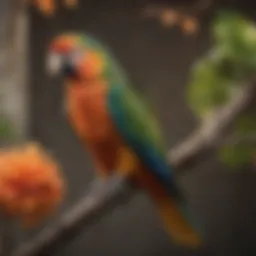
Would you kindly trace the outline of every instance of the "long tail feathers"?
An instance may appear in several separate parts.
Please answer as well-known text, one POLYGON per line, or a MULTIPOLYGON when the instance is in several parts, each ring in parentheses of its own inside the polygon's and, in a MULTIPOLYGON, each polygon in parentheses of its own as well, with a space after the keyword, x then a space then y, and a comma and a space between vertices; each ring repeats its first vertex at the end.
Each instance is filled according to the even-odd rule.
POLYGON ((145 190, 154 203, 159 214, 163 222, 164 226, 172 241, 177 242, 175 243, 188 246, 194 248, 200 246, 201 242, 202 242, 201 238, 202 232, 200 225, 196 219, 194 214, 188 206, 184 196, 179 191, 177 187, 177 191, 169 191, 161 185, 149 171, 143 168, 139 168, 134 179, 139 186, 145 190), (172 196, 172 194, 176 194, 176 196, 172 196))
POLYGON ((201 243, 201 239, 200 234, 197 230, 194 224, 192 218, 191 220, 192 215, 189 211, 188 207, 184 204, 177 202, 178 201, 169 197, 156 198, 154 200, 158 211, 164 223, 165 228, 173 240, 178 244, 184 244, 190 247, 198 247, 201 243))

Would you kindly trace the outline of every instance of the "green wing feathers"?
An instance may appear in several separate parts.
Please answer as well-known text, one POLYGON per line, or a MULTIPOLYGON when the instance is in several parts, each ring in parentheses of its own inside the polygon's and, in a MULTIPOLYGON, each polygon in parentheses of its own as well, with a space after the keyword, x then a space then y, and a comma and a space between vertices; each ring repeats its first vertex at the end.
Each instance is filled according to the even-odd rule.
POLYGON ((131 124, 134 128, 138 134, 146 140, 160 152, 164 155, 166 154, 166 148, 161 131, 161 128, 157 119, 155 115, 152 114, 153 110, 151 109, 149 105, 137 91, 130 87, 126 87, 125 90, 126 97, 124 97, 124 103, 127 107, 127 111, 133 118, 131 119, 132 123, 131 124))

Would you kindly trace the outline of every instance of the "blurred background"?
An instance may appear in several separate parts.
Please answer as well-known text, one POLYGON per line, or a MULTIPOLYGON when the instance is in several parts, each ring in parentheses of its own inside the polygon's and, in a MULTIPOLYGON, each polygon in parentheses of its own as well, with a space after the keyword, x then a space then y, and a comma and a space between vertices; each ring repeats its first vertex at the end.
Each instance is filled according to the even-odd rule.
MULTIPOLYGON (((178 29, 168 29, 154 19, 145 18, 140 13, 141 8, 148 3, 168 3, 168 1, 117 1, 81 0, 77 10, 73 11, 60 8, 54 17, 48 18, 33 8, 29 9, 28 17, 29 21, 29 39, 27 51, 28 61, 27 75, 28 85, 12 94, 10 86, 8 93, 9 97, 7 105, 16 106, 18 100, 28 105, 26 115, 18 112, 19 108, 6 107, 15 116, 24 118, 16 124, 24 129, 24 136, 40 141, 56 156, 63 166, 68 186, 68 194, 61 211, 63 211, 75 203, 85 192, 87 187, 94 177, 93 165, 87 153, 83 151, 81 145, 67 122, 63 105, 63 89, 61 80, 53 80, 47 77, 45 70, 45 57, 50 40, 59 33, 76 30, 88 32, 96 36, 108 45, 127 71, 136 87, 143 91, 155 108, 162 123, 163 130, 170 148, 186 137, 196 126, 196 119, 188 107, 185 98, 185 88, 189 78, 190 65, 207 50, 211 44, 209 28, 215 8, 224 7, 233 8, 256 19, 256 1, 216 1, 214 6, 202 17, 200 33, 187 37, 178 29)), ((256 254, 256 217, 256 173, 249 169, 239 172, 232 172, 212 157, 204 161, 194 169, 178 177, 181 185, 188 195, 191 204, 200 218, 205 228, 205 244, 199 250, 190 250, 179 247, 170 242, 164 231, 152 204, 142 192, 126 205, 119 207, 88 230, 76 237, 56 255, 66 256, 71 255, 80 256, 84 255, 95 256, 113 255, 132 256, 153 256, 160 255, 191 256, 198 255, 239 256, 256 254)), ((32 231, 24 239, 28 239, 36 232, 32 231)))

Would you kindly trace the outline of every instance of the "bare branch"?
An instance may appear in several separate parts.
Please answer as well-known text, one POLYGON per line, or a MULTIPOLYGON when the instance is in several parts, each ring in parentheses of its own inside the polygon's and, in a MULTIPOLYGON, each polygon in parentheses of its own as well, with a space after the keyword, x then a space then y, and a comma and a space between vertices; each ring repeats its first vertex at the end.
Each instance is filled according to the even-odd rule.
POLYGON ((214 3, 214 0, 197 0, 193 1, 180 1, 173 3, 163 4, 159 3, 154 5, 150 5, 142 10, 142 14, 147 17, 156 18, 166 27, 171 27, 176 26, 180 27, 185 34, 193 34, 197 32, 200 26, 199 21, 200 16, 206 13, 214 3))
MULTIPOLYGON (((116 176, 104 181, 98 181, 93 186, 91 191, 69 211, 61 217, 53 227, 46 228, 36 239, 27 244, 22 245, 12 256, 33 256, 54 255, 55 251, 64 245, 84 228, 90 226, 107 212, 107 210, 111 210, 126 199, 130 198, 132 194, 124 178, 116 176)), ((223 137, 227 129, 241 112, 251 103, 255 96, 254 86, 250 84, 244 87, 243 91, 239 92, 229 104, 215 113, 197 130, 186 140, 171 151, 168 157, 173 166, 180 169, 199 163, 203 155, 210 150, 216 148, 216 141, 223 137)))

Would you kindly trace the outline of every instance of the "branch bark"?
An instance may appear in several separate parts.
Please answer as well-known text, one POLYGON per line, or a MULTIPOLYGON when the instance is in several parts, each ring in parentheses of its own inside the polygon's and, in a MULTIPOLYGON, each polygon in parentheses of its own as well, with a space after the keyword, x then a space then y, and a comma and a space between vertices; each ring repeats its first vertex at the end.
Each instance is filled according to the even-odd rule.
MULTIPOLYGON (((114 176, 108 180, 102 181, 96 181, 89 193, 71 209, 58 220, 56 224, 52 227, 47 228, 32 241, 23 245, 14 252, 12 256, 39 256, 54 255, 55 251, 64 245, 84 228, 90 226, 108 211, 113 209, 119 204, 130 198, 133 194, 128 190, 128 186, 124 178, 118 176, 114 176)), ((168 159, 176 169, 182 169, 190 166, 190 168, 200 162, 202 157, 211 150, 217 147, 216 141, 220 141, 229 127, 239 114, 246 109, 255 98, 255 88, 253 84, 249 84, 248 86, 244 86, 242 91, 237 94, 232 101, 223 108, 217 111, 207 120, 203 123, 201 127, 194 132, 182 143, 169 152, 168 159)))

